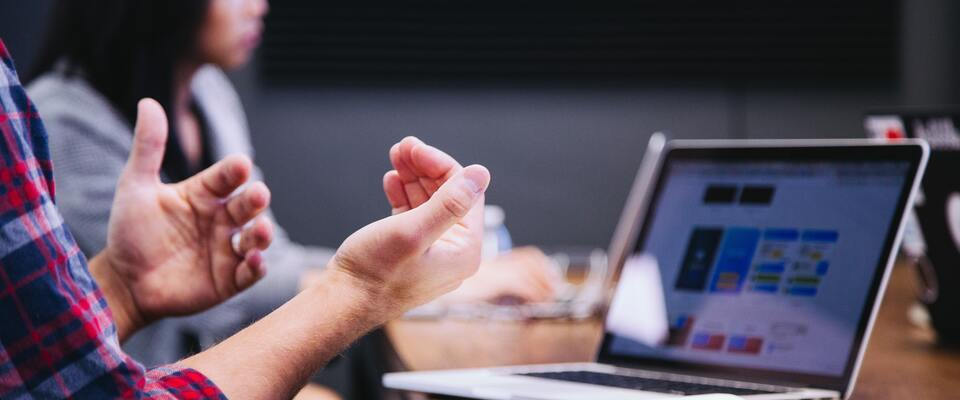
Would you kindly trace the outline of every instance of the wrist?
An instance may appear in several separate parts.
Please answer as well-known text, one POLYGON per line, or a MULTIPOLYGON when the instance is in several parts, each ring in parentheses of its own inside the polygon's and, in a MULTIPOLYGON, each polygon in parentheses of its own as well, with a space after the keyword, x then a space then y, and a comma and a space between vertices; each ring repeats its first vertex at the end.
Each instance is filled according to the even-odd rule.
POLYGON ((102 252, 89 261, 89 267, 91 274, 102 292, 110 310, 117 328, 118 336, 121 342, 146 325, 147 321, 137 306, 133 295, 125 281, 116 271, 111 264, 105 252, 102 252))
POLYGON ((341 299, 345 311, 350 314, 353 319, 368 329, 381 325, 391 319, 397 313, 395 309, 397 302, 384 295, 382 288, 351 273, 331 265, 331 267, 325 269, 317 284, 311 286, 306 292, 317 291, 329 296, 330 293, 335 293, 337 298, 341 299))
POLYGON ((376 297, 362 277, 352 275, 331 263, 315 281, 292 299, 260 320, 211 348, 181 361, 181 365, 197 369, 218 385, 228 397, 263 398, 292 397, 307 381, 311 375, 358 338, 386 321, 392 313, 384 310, 396 308, 390 304, 395 302, 387 296, 376 297))

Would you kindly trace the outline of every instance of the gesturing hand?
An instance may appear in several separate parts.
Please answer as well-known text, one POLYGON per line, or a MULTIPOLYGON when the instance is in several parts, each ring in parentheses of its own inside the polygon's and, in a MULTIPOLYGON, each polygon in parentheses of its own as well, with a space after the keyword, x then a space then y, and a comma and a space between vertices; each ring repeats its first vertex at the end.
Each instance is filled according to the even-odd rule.
POLYGON ((144 99, 138 104, 138 115, 131 155, 119 180, 109 223, 107 245, 98 262, 91 262, 91 269, 104 290, 123 299, 111 305, 118 320, 122 337, 126 334, 122 320, 128 318, 131 330, 159 317, 196 313, 220 303, 256 282, 265 274, 261 253, 272 240, 272 226, 266 218, 256 218, 269 204, 270 192, 261 182, 254 183, 236 194, 232 193, 247 181, 251 172, 251 162, 243 156, 230 157, 180 183, 162 184, 159 177, 167 135, 167 121, 162 108, 154 100, 144 99), (231 238, 237 231, 241 235, 237 253, 232 246, 231 238))
POLYGON ((389 156, 394 169, 386 173, 383 184, 386 196, 392 207, 393 214, 401 213, 417 207, 426 202, 439 188, 446 181, 462 169, 461 165, 452 157, 414 137, 406 137, 390 149, 389 156))
MULTIPOLYGON (((542 252, 534 248, 516 249, 491 261, 481 264, 477 273, 465 281, 462 287, 442 298, 443 302, 454 303, 478 302, 482 301, 495 302, 502 298, 516 298, 524 302, 536 302, 550 300, 554 294, 553 280, 548 259, 542 252)), ((448 155, 414 137, 407 137, 390 149, 390 160, 395 169, 384 176, 384 191, 395 215, 420 206, 432 196, 445 181, 461 170, 460 164, 448 155)))
POLYGON ((397 168, 384 176, 384 188, 394 210, 394 215, 366 226, 346 239, 331 262, 331 270, 345 273, 374 299, 382 299, 383 320, 391 318, 409 308, 422 304, 456 288, 466 278, 474 273, 479 265, 483 226, 484 193, 491 177, 485 167, 475 165, 463 168, 450 156, 413 138, 408 138, 393 147, 390 152, 391 160, 397 168))

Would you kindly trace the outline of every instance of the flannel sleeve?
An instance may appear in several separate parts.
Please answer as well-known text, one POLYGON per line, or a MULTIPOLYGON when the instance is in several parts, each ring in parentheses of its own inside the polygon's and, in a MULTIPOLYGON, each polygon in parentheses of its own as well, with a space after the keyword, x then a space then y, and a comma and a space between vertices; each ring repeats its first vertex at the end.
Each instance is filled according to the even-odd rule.
POLYGON ((197 371, 173 365, 148 370, 121 351, 114 322, 105 298, 90 274, 86 260, 55 206, 55 191, 46 133, 40 118, 20 84, 5 45, 0 41, 0 182, 0 399, 58 398, 126 398, 149 399, 184 398, 225 398, 215 384, 197 371))

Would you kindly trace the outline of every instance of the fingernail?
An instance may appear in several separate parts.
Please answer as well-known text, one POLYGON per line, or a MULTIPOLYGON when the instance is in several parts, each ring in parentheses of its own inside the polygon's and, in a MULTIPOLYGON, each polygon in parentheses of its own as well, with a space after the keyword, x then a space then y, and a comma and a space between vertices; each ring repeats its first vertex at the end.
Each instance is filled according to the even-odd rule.
POLYGON ((489 173, 484 167, 477 165, 472 165, 463 170, 465 184, 472 193, 478 194, 484 192, 489 182, 489 173))

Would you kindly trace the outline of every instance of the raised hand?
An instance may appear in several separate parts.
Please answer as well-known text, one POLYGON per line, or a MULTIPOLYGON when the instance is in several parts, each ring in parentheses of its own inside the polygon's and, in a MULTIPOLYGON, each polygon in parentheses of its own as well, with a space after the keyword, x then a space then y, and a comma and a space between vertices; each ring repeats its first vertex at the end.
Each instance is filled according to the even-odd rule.
POLYGON ((208 350, 182 361, 183 365, 197 369, 215 382, 229 397, 262 398, 292 397, 314 371, 365 332, 415 307, 454 289, 467 277, 474 273, 479 265, 482 239, 484 193, 490 182, 489 172, 482 166, 463 167, 438 150, 432 148, 413 152, 436 156, 416 163, 420 167, 435 167, 434 161, 457 166, 440 181, 424 175, 424 196, 413 203, 395 203, 396 214, 365 226, 346 239, 321 275, 293 299, 259 321, 208 350))
POLYGON ((389 156, 394 169, 386 173, 384 177, 384 191, 395 215, 419 206, 428 200, 444 182, 462 169, 461 165, 452 157, 414 137, 406 137, 390 149, 389 156))
POLYGON ((483 213, 484 193, 489 184, 490 176, 486 168, 476 165, 463 168, 450 156, 411 137, 400 143, 391 150, 391 160, 397 157, 409 167, 391 171, 384 177, 384 184, 394 210, 394 215, 366 226, 346 239, 331 262, 332 270, 345 273, 377 298, 388 299, 384 318, 389 319, 410 308, 427 302, 458 287, 463 280, 475 272, 480 262, 480 252, 483 230, 483 213))
POLYGON ((130 321, 133 329, 157 318, 199 312, 220 303, 253 284, 266 273, 261 251, 266 249, 272 239, 272 227, 268 219, 257 216, 269 205, 270 193, 261 182, 251 184, 238 193, 233 193, 249 179, 252 166, 248 158, 240 156, 230 157, 178 184, 163 184, 159 177, 167 135, 167 121, 162 108, 154 100, 144 99, 138 104, 138 115, 131 155, 118 183, 110 219, 106 250, 90 265, 95 277, 108 293, 123 299, 110 305, 130 321), (238 243, 231 243, 235 234, 239 235, 238 243))
MULTIPOLYGON (((440 299, 445 303, 496 302, 504 299, 525 302, 541 302, 553 299, 555 292, 555 285, 559 280, 552 268, 550 260, 537 248, 523 248, 507 253, 480 265, 478 272, 466 280, 461 288, 440 299)), ((462 169, 454 158, 414 137, 407 137, 390 149, 390 159, 394 169, 384 176, 384 191, 395 215, 419 206, 426 202, 444 182, 462 169)))

